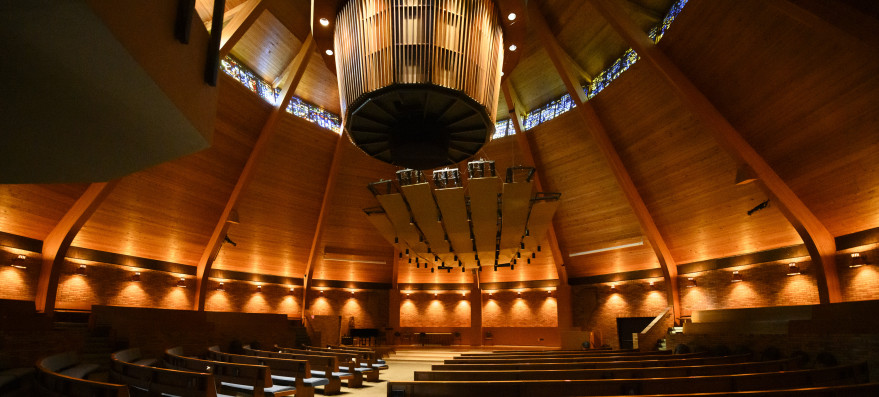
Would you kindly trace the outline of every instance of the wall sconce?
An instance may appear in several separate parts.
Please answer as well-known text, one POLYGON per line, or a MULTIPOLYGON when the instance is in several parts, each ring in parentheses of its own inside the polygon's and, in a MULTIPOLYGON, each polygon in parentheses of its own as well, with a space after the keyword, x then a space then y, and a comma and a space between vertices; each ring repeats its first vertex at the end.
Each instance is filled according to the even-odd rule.
POLYGON ((86 265, 84 264, 82 264, 76 269, 75 274, 78 275, 83 276, 87 276, 86 271, 86 265))
POLYGON ((289 289, 289 294, 292 295, 294 294, 294 291, 295 287, 291 286, 289 289))
POLYGON ((27 269, 27 267, 25 263, 27 257, 24 255, 18 255, 10 261, 10 266, 19 269, 27 269))
POLYGON ((262 286, 261 284, 257 284, 256 287, 256 291, 257 293, 262 292, 262 286))
POLYGON ((136 272, 131 276, 131 280, 129 281, 136 282, 140 282, 141 280, 141 274, 140 272, 136 272))
POLYGON ((695 287, 697 286, 697 282, 695 278, 693 277, 688 277, 687 279, 688 281, 686 287, 689 288, 695 287))
POLYGON ((855 268, 860 267, 866 264, 867 264, 865 256, 861 255, 861 253, 852 253, 851 256, 851 261, 849 267, 851 268, 855 268))
POLYGON ((325 291, 321 290, 319 291, 320 295, 323 295, 325 293, 323 292, 325 291))
POLYGON ((186 288, 186 281, 184 277, 180 277, 177 282, 176 285, 178 287, 186 288))
POLYGON ((349 294, 353 295, 355 294, 355 290, 352 289, 348 291, 351 293, 349 294))
POLYGON ((743 278, 739 271, 734 271, 732 275, 732 277, 731 282, 734 283, 743 281, 743 278))
POLYGON ((655 285, 655 281, 654 280, 650 280, 649 282, 649 286, 652 287, 656 286, 655 285))
POLYGON ((790 263, 789 266, 787 273, 788 276, 798 275, 802 273, 796 262, 793 263, 790 263))
POLYGON ((466 296, 466 291, 463 291, 461 292, 462 296, 466 296))
POLYGON ((617 288, 616 284, 612 284, 610 287, 610 288, 612 291, 616 291, 617 289, 617 288))
POLYGON ((225 287, 224 282, 219 282, 218 284, 217 291, 225 291, 225 287))

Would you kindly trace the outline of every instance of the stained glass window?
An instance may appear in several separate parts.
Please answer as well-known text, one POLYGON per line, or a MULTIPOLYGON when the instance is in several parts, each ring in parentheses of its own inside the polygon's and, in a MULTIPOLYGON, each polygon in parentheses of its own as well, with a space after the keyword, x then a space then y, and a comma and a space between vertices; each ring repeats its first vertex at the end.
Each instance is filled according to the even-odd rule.
MULTIPOLYGON (((630 48, 610 66, 594 78, 592 82, 583 88, 588 100, 598 94, 639 59, 638 54, 630 48)), ((568 94, 566 94, 560 98, 527 113, 523 121, 523 130, 529 130, 542 123, 552 119, 576 106, 568 94)), ((656 43, 661 39, 689 0, 677 0, 671 7, 661 22, 652 28, 648 33, 649 37, 656 43)), ((502 124, 512 126, 509 119, 496 122, 496 131, 492 138, 493 139, 515 134, 513 128, 501 128, 502 124)))
POLYGON ((493 134, 491 139, 502 138, 502 137, 515 134, 515 132, 511 119, 504 119, 506 120, 497 121, 495 124, 495 133, 493 134))
MULTIPOLYGON (((229 56, 222 60, 221 65, 224 72, 239 81, 252 91, 256 93, 272 105, 276 105, 281 91, 281 88, 274 88, 267 82, 263 80, 252 71, 234 58, 229 56)), ((339 116, 331 113, 321 108, 306 102, 295 96, 291 98, 286 111, 296 116, 317 124, 326 129, 339 133, 341 132, 341 124, 339 116)))

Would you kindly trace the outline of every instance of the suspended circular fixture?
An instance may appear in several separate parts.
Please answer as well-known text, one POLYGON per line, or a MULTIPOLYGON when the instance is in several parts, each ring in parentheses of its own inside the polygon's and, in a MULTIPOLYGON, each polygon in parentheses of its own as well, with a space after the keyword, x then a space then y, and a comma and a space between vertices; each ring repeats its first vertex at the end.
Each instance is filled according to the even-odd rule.
POLYGON ((492 0, 350 0, 343 7, 336 18, 334 44, 341 108, 345 118, 344 127, 353 143, 370 156, 401 167, 423 170, 454 164, 472 157, 485 143, 493 130, 504 54, 503 35, 496 8, 492 0))

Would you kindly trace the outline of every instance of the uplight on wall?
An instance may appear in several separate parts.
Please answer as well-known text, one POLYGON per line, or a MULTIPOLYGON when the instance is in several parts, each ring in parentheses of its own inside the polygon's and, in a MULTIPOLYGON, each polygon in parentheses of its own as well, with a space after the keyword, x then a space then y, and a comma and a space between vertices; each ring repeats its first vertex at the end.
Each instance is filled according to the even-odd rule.
POLYGON ((224 282, 219 282, 218 284, 217 291, 225 291, 225 287, 224 282))
POLYGON ((186 281, 184 277, 180 277, 177 282, 176 285, 178 287, 186 288, 186 281))
POLYGON ((261 284, 257 284, 256 287, 256 291, 257 293, 262 292, 262 286, 261 284))
POLYGON ((849 266, 851 268, 855 268, 860 267, 866 264, 867 264, 866 259, 866 257, 860 253, 852 253, 851 256, 851 260, 849 266))
POLYGON ((292 286, 291 285, 289 289, 289 293, 290 295, 294 294, 294 289, 296 288, 292 286))
POLYGON ((19 269, 27 269, 25 262, 27 258, 25 255, 18 255, 10 261, 10 266, 19 269))
POLYGON ((732 277, 731 282, 734 283, 743 281, 743 278, 739 271, 734 271, 732 275, 732 277))
POLYGON ((800 275, 801 271, 796 262, 794 262, 789 264, 789 267, 787 273, 788 276, 800 275))
POLYGON ((86 271, 86 265, 84 264, 82 264, 76 269, 75 274, 78 275, 83 276, 87 276, 86 271))
POLYGON ((697 286, 697 282, 695 278, 693 277, 688 277, 686 287, 689 288, 695 287, 697 286))
POLYGON ((136 272, 131 276, 131 280, 129 281, 136 282, 140 282, 141 280, 141 274, 140 272, 136 272))

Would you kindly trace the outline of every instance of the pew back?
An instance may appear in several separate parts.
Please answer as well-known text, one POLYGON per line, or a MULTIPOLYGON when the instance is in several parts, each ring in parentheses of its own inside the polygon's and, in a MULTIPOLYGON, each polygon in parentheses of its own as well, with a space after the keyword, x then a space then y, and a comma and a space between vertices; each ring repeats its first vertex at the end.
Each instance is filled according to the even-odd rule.
POLYGON ((66 352, 40 359, 36 364, 37 369, 35 387, 37 394, 41 396, 62 397, 126 397, 130 396, 127 385, 93 381, 60 374, 56 372, 76 364, 79 360, 75 352, 66 352))
MULTIPOLYGON (((110 379, 114 382, 125 384, 143 391, 145 395, 157 395, 166 394, 184 397, 217 397, 216 383, 212 374, 203 372, 195 372, 153 367, 133 363, 128 361, 139 359, 141 355, 139 349, 135 348, 117 352, 111 355, 110 379)), ((133 390, 131 394, 139 394, 133 390)))

